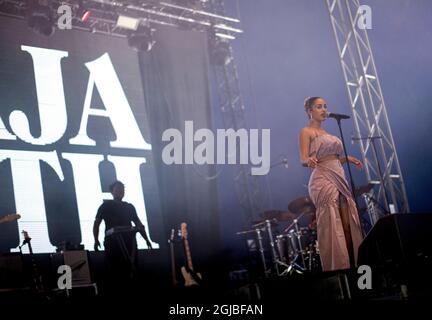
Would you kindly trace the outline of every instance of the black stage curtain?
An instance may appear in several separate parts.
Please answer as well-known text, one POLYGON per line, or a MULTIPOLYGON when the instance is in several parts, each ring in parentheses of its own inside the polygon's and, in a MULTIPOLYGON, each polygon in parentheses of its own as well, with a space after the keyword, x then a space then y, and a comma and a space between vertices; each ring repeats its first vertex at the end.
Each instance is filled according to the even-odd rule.
POLYGON ((186 222, 188 226, 188 236, 194 261, 206 259, 215 254, 220 247, 220 239, 217 188, 217 180, 209 178, 215 175, 216 169, 214 165, 199 165, 195 164, 167 165, 162 161, 162 150, 169 142, 162 142, 162 133, 169 128, 175 128, 181 131, 183 135, 183 164, 184 162, 184 133, 185 121, 193 121, 194 131, 201 128, 207 128, 212 129, 212 115, 210 97, 209 64, 207 50, 207 38, 205 33, 164 28, 158 27, 155 36, 156 42, 151 52, 140 53, 140 64, 147 112, 149 119, 150 134, 159 186, 165 230, 168 237, 171 228, 179 228, 181 222, 186 222))

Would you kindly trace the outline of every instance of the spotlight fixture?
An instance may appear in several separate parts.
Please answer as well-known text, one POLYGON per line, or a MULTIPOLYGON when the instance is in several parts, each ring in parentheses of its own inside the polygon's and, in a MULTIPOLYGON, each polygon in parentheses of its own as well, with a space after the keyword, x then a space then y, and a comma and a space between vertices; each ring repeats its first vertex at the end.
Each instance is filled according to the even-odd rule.
POLYGON ((86 7, 83 2, 82 0, 79 0, 77 5, 76 8, 75 15, 75 19, 76 19, 83 23, 87 22, 87 21, 92 14, 92 11, 87 8, 86 7))
POLYGON ((35 0, 37 1, 32 1, 29 7, 27 14, 27 21, 29 28, 30 28, 37 33, 46 36, 51 36, 55 30, 53 22, 53 18, 51 9, 49 5, 49 0, 35 0))
POLYGON ((126 16, 122 15, 119 15, 116 24, 116 26, 122 28, 136 31, 138 29, 140 22, 140 20, 139 19, 126 16))
POLYGON ((152 33, 153 35, 153 30, 148 26, 139 26, 136 31, 131 33, 128 37, 128 43, 130 47, 139 52, 150 52, 156 42, 153 38, 152 33))
POLYGON ((80 18, 82 22, 86 22, 88 20, 92 13, 90 10, 82 10, 80 17, 81 16, 80 18))

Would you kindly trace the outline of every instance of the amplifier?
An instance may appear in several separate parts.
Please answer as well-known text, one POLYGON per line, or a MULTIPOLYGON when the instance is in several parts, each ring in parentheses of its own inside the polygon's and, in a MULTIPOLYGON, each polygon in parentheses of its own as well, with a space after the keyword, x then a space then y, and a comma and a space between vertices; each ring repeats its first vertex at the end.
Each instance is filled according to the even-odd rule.
POLYGON ((431 237, 432 227, 432 214, 422 213, 408 213, 404 214, 393 214, 383 217, 378 221, 365 238, 359 248, 358 257, 358 265, 364 264, 372 266, 380 266, 420 262, 431 259, 432 253, 432 241, 431 237))

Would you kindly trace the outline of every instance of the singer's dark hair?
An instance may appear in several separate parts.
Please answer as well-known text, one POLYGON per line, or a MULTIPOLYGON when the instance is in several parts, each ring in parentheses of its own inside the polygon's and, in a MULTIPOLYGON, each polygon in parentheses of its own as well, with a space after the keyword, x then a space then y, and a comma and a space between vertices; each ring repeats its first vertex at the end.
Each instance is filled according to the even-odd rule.
POLYGON ((305 112, 308 113, 308 111, 312 108, 314 104, 317 99, 322 99, 324 98, 317 96, 313 96, 315 97, 307 97, 304 102, 304 104, 305 112))

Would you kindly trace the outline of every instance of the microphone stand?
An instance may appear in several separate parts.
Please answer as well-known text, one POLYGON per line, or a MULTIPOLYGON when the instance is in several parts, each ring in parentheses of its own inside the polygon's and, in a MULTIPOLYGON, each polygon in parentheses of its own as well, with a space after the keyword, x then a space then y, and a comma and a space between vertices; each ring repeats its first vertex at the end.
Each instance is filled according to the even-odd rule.
POLYGON ((283 158, 282 160, 273 164, 270 164, 272 165, 268 168, 271 169, 272 169, 272 168, 283 164, 286 167, 284 168, 288 168, 288 162, 287 158, 283 158))
MULTIPOLYGON (((351 169, 350 164, 348 160, 348 156, 341 125, 341 117, 334 118, 337 122, 340 134, 344 152, 345 157, 349 175, 351 188, 351 191, 354 202, 356 206, 357 212, 359 217, 359 221, 361 221, 361 219, 360 212, 355 193, 355 187, 351 169)), ((361 227, 363 237, 365 237, 365 231, 361 227)))

